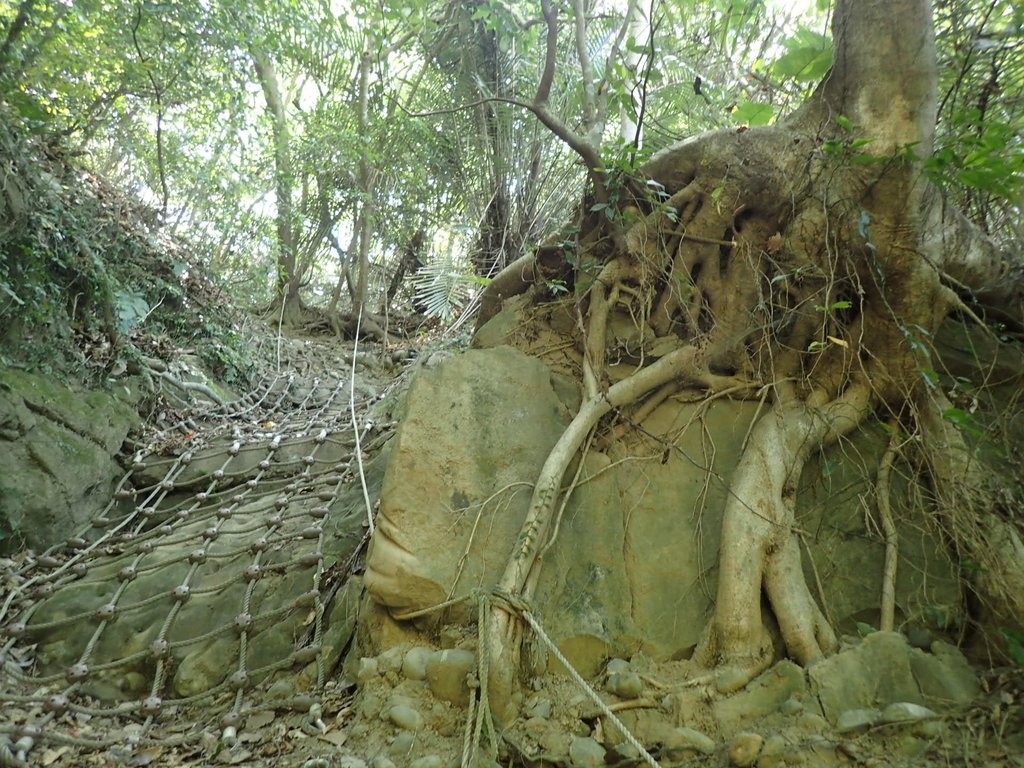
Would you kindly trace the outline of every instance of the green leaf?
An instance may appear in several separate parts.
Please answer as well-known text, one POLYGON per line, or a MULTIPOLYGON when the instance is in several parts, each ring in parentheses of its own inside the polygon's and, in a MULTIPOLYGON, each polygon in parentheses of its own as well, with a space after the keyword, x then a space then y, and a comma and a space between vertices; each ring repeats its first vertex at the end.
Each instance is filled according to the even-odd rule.
POLYGON ((745 124, 753 126, 759 126, 768 125, 774 119, 775 111, 773 106, 749 101, 746 101, 735 108, 732 113, 733 120, 738 124, 745 124))
POLYGON ((1024 668, 1024 633, 1019 630, 1011 629, 1003 629, 1001 632, 1006 643, 1007 650, 1011 658, 1018 667, 1024 668))
POLYGON ((141 295, 122 290, 117 292, 114 298, 114 307, 118 322, 118 329, 122 332, 127 332, 136 326, 147 317, 150 311, 150 306, 141 295))
POLYGON ((852 303, 847 300, 839 300, 827 306, 823 305, 816 305, 815 309, 820 312, 833 312, 837 310, 848 309, 852 308, 852 303))
POLYGON ((20 306, 24 306, 24 301, 20 299, 17 295, 6 282, 0 282, 0 291, 6 294, 16 303, 20 306))
POLYGON ((786 51, 772 66, 772 71, 777 77, 788 78, 801 82, 819 81, 827 72, 832 63, 832 42, 830 37, 802 27, 791 37, 781 42, 786 51))
POLYGON ((21 116, 27 120, 39 122, 45 122, 50 120, 51 116, 36 100, 27 94, 19 91, 14 91, 4 95, 4 100, 16 109, 21 116))

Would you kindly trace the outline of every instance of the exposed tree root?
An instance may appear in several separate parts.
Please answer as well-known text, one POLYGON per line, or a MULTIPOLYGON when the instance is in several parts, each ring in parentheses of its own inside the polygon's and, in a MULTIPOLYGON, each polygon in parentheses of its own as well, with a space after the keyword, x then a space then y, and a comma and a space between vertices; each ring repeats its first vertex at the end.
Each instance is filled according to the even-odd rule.
POLYGON ((868 415, 872 392, 864 380, 853 383, 839 397, 818 406, 824 395, 816 392, 808 401, 776 405, 754 428, 734 476, 724 512, 718 590, 714 616, 694 656, 702 664, 722 668, 717 685, 724 692, 743 686, 772 660, 773 652, 762 624, 760 607, 762 587, 776 615, 788 653, 800 663, 808 663, 835 649, 836 638, 807 587, 800 564, 799 544, 793 531, 796 490, 803 465, 812 452, 856 427, 868 415))
MULTIPOLYGON (((586 401, 550 453, 537 480, 526 518, 498 586, 499 592, 529 598, 525 591, 529 576, 547 536, 559 498, 559 490, 566 470, 582 444, 600 418, 614 409, 634 402, 644 394, 671 380, 680 380, 695 386, 713 390, 740 384, 737 380, 708 373, 699 349, 687 346, 666 355, 656 362, 586 401)), ((514 674, 518 667, 519 651, 519 628, 511 615, 497 608, 489 630, 488 650, 493 663, 491 701, 496 708, 510 708, 514 674)), ((496 715, 509 714, 497 709, 496 715)))
POLYGON ((918 419, 927 453, 928 466, 935 489, 942 522, 950 539, 959 550, 961 562, 967 565, 966 571, 991 623, 1020 630, 1024 627, 1024 534, 1012 517, 1005 518, 997 512, 998 502, 993 490, 1000 486, 990 477, 987 469, 967 444, 962 433, 944 416, 953 406, 941 391, 932 391, 919 409, 918 419))
POLYGON ((879 466, 876 488, 876 494, 881 528, 884 536, 885 550, 880 607, 880 619, 879 628, 883 631, 893 631, 895 624, 895 587, 898 558, 898 536, 891 509, 891 469, 898 450, 900 432, 898 423, 894 418, 890 423, 890 440, 879 466))

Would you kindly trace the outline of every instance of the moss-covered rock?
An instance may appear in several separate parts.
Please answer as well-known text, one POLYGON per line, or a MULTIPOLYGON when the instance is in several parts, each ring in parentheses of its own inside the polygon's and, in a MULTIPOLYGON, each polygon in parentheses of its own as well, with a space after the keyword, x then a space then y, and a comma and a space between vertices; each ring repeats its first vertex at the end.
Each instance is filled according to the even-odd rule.
POLYGON ((133 380, 107 391, 77 392, 47 377, 16 369, 0 370, 0 552, 23 545, 41 549, 65 537, 82 526, 110 500, 113 482, 122 472, 114 459, 129 431, 139 422, 135 408, 140 390, 133 380))

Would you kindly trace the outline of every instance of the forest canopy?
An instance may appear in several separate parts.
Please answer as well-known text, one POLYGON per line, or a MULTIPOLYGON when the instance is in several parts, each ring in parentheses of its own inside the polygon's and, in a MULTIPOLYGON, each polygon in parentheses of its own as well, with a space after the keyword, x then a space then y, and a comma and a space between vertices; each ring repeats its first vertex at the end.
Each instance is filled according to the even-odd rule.
MULTIPOLYGON (((797 107, 826 72, 832 59, 829 3, 819 1, 800 8, 773 2, 575 2, 564 6, 553 38, 537 4, 510 2, 232 2, 185 3, 109 0, 3 2, 0 92, 11 114, 39 136, 55 137, 87 166, 155 208, 161 231, 197 242, 206 263, 242 301, 256 307, 309 305, 334 312, 363 305, 379 315, 416 308, 457 322, 490 277, 543 242, 564 238, 587 181, 587 169, 573 147, 528 109, 544 86, 546 114, 597 150, 596 162, 613 174, 629 174, 660 148, 710 129, 773 124, 797 107), (543 82, 549 47, 554 56, 549 82, 543 82)), ((1020 242, 1019 205, 1024 166, 1021 143, 1024 96, 1023 8, 1009 0, 936 3, 940 95, 935 149, 926 171, 984 231, 1003 244, 1020 242)), ((10 312, 24 297, 16 275, 5 274, 0 312, 10 312)))

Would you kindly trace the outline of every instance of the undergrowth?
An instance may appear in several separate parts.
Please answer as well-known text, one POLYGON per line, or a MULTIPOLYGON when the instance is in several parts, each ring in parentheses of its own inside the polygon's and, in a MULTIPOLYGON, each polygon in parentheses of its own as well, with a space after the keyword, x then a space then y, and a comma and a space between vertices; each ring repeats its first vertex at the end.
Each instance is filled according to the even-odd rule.
POLYGON ((154 355, 167 343, 192 349, 216 377, 230 384, 245 384, 255 365, 244 345, 231 302, 186 244, 162 234, 154 211, 112 187, 71 158, 59 141, 0 103, 0 365, 15 366, 93 384, 117 374, 141 354, 154 355))

